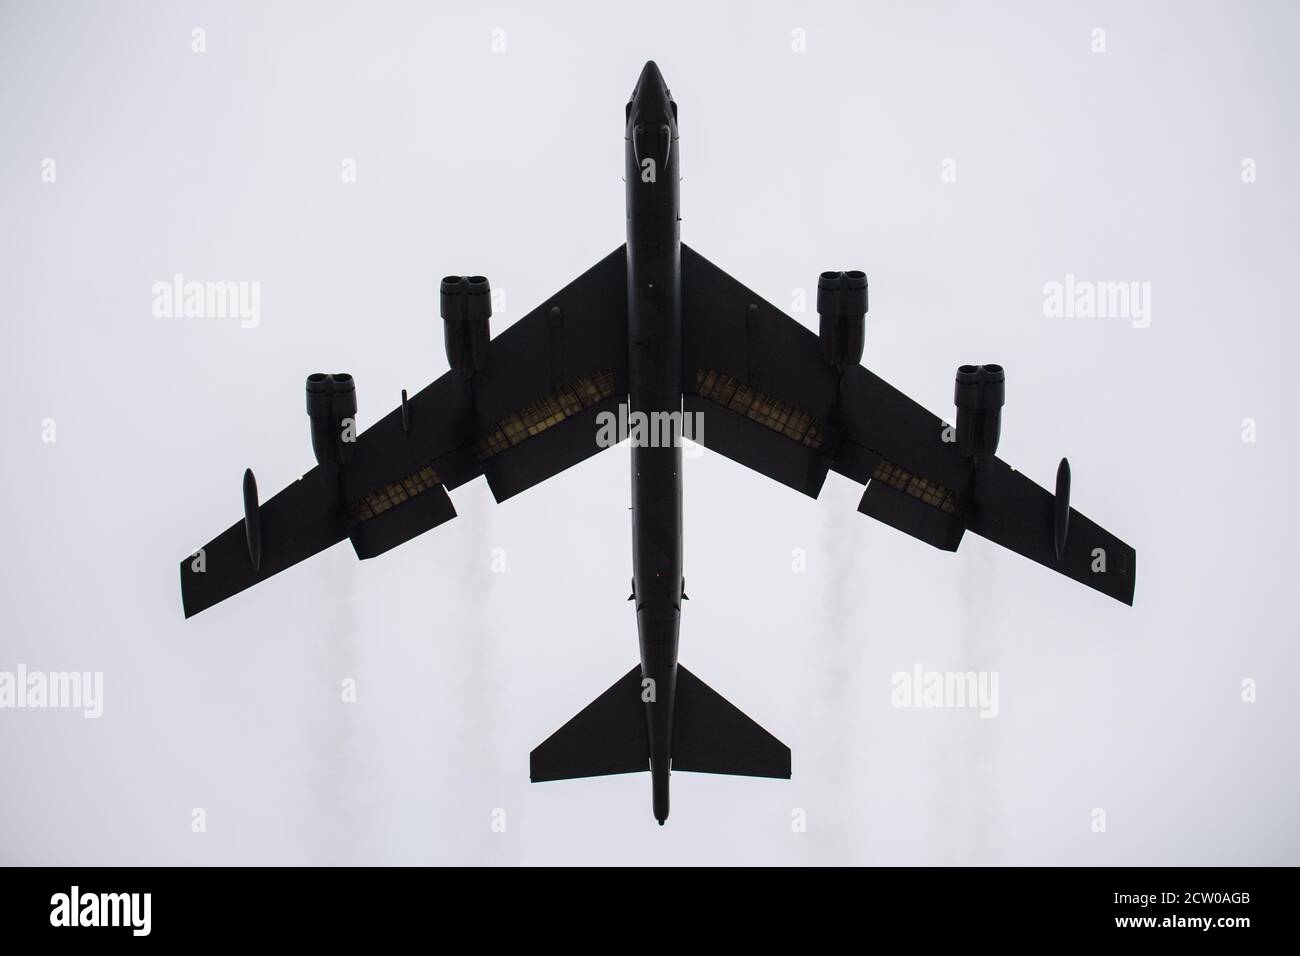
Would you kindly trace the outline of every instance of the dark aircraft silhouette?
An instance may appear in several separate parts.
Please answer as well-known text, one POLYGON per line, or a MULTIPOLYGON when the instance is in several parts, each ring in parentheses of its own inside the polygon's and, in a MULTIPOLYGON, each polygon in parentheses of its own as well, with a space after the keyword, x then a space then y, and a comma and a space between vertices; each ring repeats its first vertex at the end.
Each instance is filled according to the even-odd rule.
POLYGON ((955 551, 967 529, 1129 605, 1134 593, 1135 551, 1069 506, 1070 472, 1062 459, 1052 495, 996 457, 1005 392, 1002 367, 964 365, 956 372, 955 426, 948 425, 861 366, 868 283, 863 271, 821 273, 818 284, 819 335, 808 330, 680 242, 678 110, 655 63, 648 62, 636 85, 625 115, 626 243, 494 339, 489 338, 490 284, 482 276, 445 278, 439 290, 449 371, 361 434, 355 434, 356 394, 352 376, 313 374, 305 384, 316 468, 261 505, 251 471, 244 474, 244 518, 181 564, 182 599, 187 618, 346 538, 361 559, 372 558, 456 516, 447 491, 483 475, 498 502, 524 491, 605 448, 600 426, 611 413, 642 414, 659 425, 632 443, 633 581, 641 662, 531 753, 531 779, 541 781, 650 770, 655 818, 662 824, 669 813, 669 769, 789 778, 790 750, 678 663, 678 632, 683 591, 681 437, 684 421, 704 423, 690 438, 808 496, 816 497, 830 469, 866 486, 857 510, 938 548, 955 551))

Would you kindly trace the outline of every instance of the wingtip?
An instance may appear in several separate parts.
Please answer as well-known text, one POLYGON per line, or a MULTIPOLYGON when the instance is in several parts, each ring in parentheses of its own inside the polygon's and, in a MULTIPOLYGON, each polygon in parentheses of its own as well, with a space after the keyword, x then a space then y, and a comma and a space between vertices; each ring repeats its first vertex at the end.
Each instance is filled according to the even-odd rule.
POLYGON ((184 618, 188 619, 198 612, 193 610, 190 603, 188 590, 186 586, 187 572, 187 566, 190 561, 194 560, 194 556, 192 555, 181 561, 179 565, 180 575, 180 590, 182 602, 182 607, 184 618))
POLYGON ((1136 580, 1136 550, 1130 552, 1128 581, 1129 587, 1125 598, 1124 603, 1130 607, 1134 605, 1134 601, 1136 580))

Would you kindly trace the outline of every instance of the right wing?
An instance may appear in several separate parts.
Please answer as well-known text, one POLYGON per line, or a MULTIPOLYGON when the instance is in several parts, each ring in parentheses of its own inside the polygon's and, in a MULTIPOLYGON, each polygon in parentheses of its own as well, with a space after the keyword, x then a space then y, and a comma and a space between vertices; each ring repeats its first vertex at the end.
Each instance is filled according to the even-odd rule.
POLYGON ((1129 605, 1134 598, 1135 550, 1072 508, 1068 510, 1068 536, 1059 560, 1055 548, 1055 496, 992 455, 974 461, 961 455, 945 422, 859 364, 841 372, 824 361, 818 336, 764 300, 706 259, 682 245, 685 408, 703 415, 701 444, 805 494, 816 498, 830 469, 866 485, 858 510, 933 546, 954 552, 967 529, 1129 605))
POLYGON ((626 253, 622 246, 491 341, 488 366, 471 377, 450 370, 358 436, 347 465, 318 465, 253 511, 260 533, 259 561, 254 563, 244 521, 238 522, 180 563, 183 607, 187 618, 349 537, 360 559, 376 556, 456 516, 447 491, 483 475, 497 501, 506 500, 598 452, 596 417, 601 411, 614 411, 627 393, 626 253))

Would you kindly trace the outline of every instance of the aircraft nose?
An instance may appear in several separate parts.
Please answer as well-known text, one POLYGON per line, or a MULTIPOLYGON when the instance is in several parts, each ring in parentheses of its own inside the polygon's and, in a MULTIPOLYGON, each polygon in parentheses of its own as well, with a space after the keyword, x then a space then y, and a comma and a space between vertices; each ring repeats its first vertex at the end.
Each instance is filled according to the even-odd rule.
POLYGON ((640 75, 637 86, 638 90, 663 90, 667 88, 662 74, 654 61, 650 60, 646 62, 640 75))
POLYGON ((640 103, 646 105, 663 103, 667 102, 667 87, 663 77, 655 61, 647 61, 638 79, 633 98, 640 103))

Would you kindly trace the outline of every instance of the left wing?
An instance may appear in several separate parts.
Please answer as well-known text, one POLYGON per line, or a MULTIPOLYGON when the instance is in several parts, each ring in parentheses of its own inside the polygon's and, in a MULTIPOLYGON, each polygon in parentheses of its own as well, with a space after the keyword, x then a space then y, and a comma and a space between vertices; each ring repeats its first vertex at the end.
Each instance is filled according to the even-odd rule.
POLYGON ((858 510, 934 546, 955 552, 967 529, 1123 602, 1133 604, 1135 550, 1068 505, 1068 472, 1062 501, 992 455, 971 457, 962 455, 949 425, 860 365, 840 370, 824 361, 819 336, 771 305, 685 245, 682 249, 685 409, 703 414, 702 444, 809 496, 816 497, 830 469, 866 485, 858 510), (1058 528, 1067 529, 1058 559, 1058 528))
POLYGON ((346 464, 319 464, 264 504, 257 503, 255 483, 246 478, 246 517, 180 563, 183 607, 187 618, 347 538, 360 559, 376 556, 456 516, 447 491, 482 475, 500 502, 599 452, 596 415, 614 409, 627 393, 626 248, 620 247, 490 342, 488 364, 470 376, 451 370, 357 436, 346 464))

